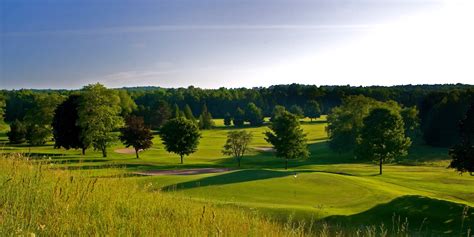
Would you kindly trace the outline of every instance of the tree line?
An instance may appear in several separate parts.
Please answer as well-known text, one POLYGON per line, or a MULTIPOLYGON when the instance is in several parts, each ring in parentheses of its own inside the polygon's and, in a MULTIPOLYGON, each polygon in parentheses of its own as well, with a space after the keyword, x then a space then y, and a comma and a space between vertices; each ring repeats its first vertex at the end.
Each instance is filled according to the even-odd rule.
MULTIPOLYGON (((209 129, 214 126, 212 110, 223 115, 225 126, 260 126, 264 124, 264 117, 271 116, 269 127, 272 131, 266 133, 267 141, 274 146, 277 156, 289 159, 308 156, 304 134, 299 126, 299 119, 304 117, 317 118, 326 110, 328 117, 328 133, 330 137, 330 147, 339 152, 354 152, 355 157, 379 160, 381 174, 382 163, 404 156, 412 142, 422 141, 433 146, 451 146, 455 144, 470 144, 470 136, 465 135, 461 129, 457 129, 459 121, 465 117, 474 96, 472 87, 463 85, 383 87, 321 87, 297 85, 277 86, 267 88, 202 90, 197 88, 162 89, 158 88, 108 89, 98 83, 84 87, 81 91, 33 91, 29 90, 5 91, 0 98, 1 114, 10 125, 8 136, 11 143, 27 142, 31 145, 42 145, 52 134, 56 147, 83 149, 83 154, 89 146, 101 151, 106 158, 107 146, 118 138, 113 132, 120 132, 119 138, 125 145, 134 147, 137 157, 140 150, 149 148, 152 144, 152 129, 157 129, 168 151, 179 154, 181 159, 195 151, 200 137, 199 129, 209 129), (273 97, 282 104, 275 104, 268 114, 269 105, 262 102, 273 97), (200 105, 199 116, 195 116, 196 104, 200 97, 196 94, 208 99, 200 105), (237 107, 222 107, 218 103, 229 99, 237 107), (249 102, 241 107, 242 100, 230 99, 243 95, 252 96, 242 101, 249 102), (189 136, 190 141, 178 140, 184 135, 189 136), (329 103, 335 92, 341 94, 329 103), (393 98, 406 101, 406 105, 390 98, 393 98), (208 98, 212 94, 214 100, 208 98), (326 107, 333 102, 332 107, 326 107)), ((230 134, 223 154, 233 154, 239 162, 247 147, 237 149, 234 145, 251 140, 251 134, 230 134), (240 136, 247 139, 236 139, 240 136)), ((459 154, 459 145, 450 154, 459 154)))

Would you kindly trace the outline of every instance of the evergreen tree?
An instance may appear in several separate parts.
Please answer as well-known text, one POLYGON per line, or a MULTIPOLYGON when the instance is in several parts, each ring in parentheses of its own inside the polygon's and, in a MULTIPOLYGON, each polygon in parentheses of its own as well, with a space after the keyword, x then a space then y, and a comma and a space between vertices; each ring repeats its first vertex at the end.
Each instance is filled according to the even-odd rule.
POLYGON ((214 124, 211 113, 208 110, 206 104, 204 104, 202 110, 202 112, 199 118, 199 128, 202 129, 211 129, 214 125, 214 124))
POLYGON ((172 114, 172 118, 177 118, 181 116, 181 112, 178 105, 176 104, 175 103, 172 114))
POLYGON ((184 114, 187 119, 193 121, 197 120, 196 119, 194 116, 192 111, 189 105, 187 103, 184 108, 184 114))

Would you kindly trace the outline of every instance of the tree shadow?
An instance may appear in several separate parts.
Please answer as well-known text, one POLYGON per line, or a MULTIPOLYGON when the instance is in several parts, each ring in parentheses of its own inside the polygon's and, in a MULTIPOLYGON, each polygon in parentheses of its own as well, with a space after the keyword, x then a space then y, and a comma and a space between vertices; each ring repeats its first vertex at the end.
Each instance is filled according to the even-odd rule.
MULTIPOLYGON (((230 184, 246 182, 258 180, 262 180, 266 179, 277 178, 293 175, 295 174, 295 171, 286 171, 264 170, 257 170, 254 169, 250 170, 240 170, 203 178, 191 181, 166 186, 161 189, 164 191, 172 191, 189 189, 196 188, 204 186, 213 186, 230 184)), ((298 173, 307 172, 313 172, 311 171, 298 171, 298 173)))
POLYGON ((468 228, 474 227, 474 208, 466 205, 422 196, 412 195, 397 197, 388 203, 380 204, 366 211, 357 214, 346 216, 339 215, 326 217, 322 220, 330 224, 344 227, 349 229, 356 227, 373 225, 379 227, 383 224, 387 230, 393 234, 401 228, 409 228, 409 233, 413 234, 433 236, 446 235, 466 235, 468 228))

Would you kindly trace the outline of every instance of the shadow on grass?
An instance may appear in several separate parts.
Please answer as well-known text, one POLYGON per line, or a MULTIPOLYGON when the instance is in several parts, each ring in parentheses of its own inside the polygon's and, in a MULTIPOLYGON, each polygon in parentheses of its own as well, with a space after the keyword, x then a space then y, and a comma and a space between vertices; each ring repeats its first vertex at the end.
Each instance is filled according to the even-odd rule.
MULTIPOLYGON (((171 191, 187 189, 195 188, 205 186, 223 185, 230 184, 246 182, 252 181, 283 177, 293 175, 296 173, 293 171, 286 171, 264 170, 240 170, 236 171, 213 176, 207 177, 200 179, 166 186, 161 189, 164 191, 171 191)), ((311 171, 298 171, 298 173, 309 172, 313 172, 311 171)))
POLYGON ((474 208, 462 204, 420 196, 413 196, 410 195, 398 197, 387 203, 380 204, 366 211, 357 214, 346 216, 332 216, 328 217, 323 220, 330 224, 350 228, 373 225, 379 227, 383 224, 391 233, 397 232, 401 228, 408 228, 410 234, 426 236, 452 235, 466 236, 468 229, 474 227, 474 208))

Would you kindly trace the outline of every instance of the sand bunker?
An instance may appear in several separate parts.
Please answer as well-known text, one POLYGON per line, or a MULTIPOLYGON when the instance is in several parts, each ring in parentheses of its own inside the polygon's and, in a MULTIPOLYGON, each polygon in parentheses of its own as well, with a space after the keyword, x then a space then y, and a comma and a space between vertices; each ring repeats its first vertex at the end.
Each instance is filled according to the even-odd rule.
MULTIPOLYGON (((122 149, 117 149, 113 151, 120 154, 135 154, 135 150, 132 148, 120 148, 122 149)), ((143 150, 139 150, 140 153, 143 150)))
POLYGON ((218 173, 230 171, 232 170, 228 168, 195 168, 197 169, 192 169, 172 170, 160 170, 150 171, 136 172, 136 174, 153 176, 160 175, 192 175, 197 174, 214 173, 218 173))
POLYGON ((269 152, 273 152, 276 150, 272 147, 254 147, 254 149, 258 151, 269 152))

